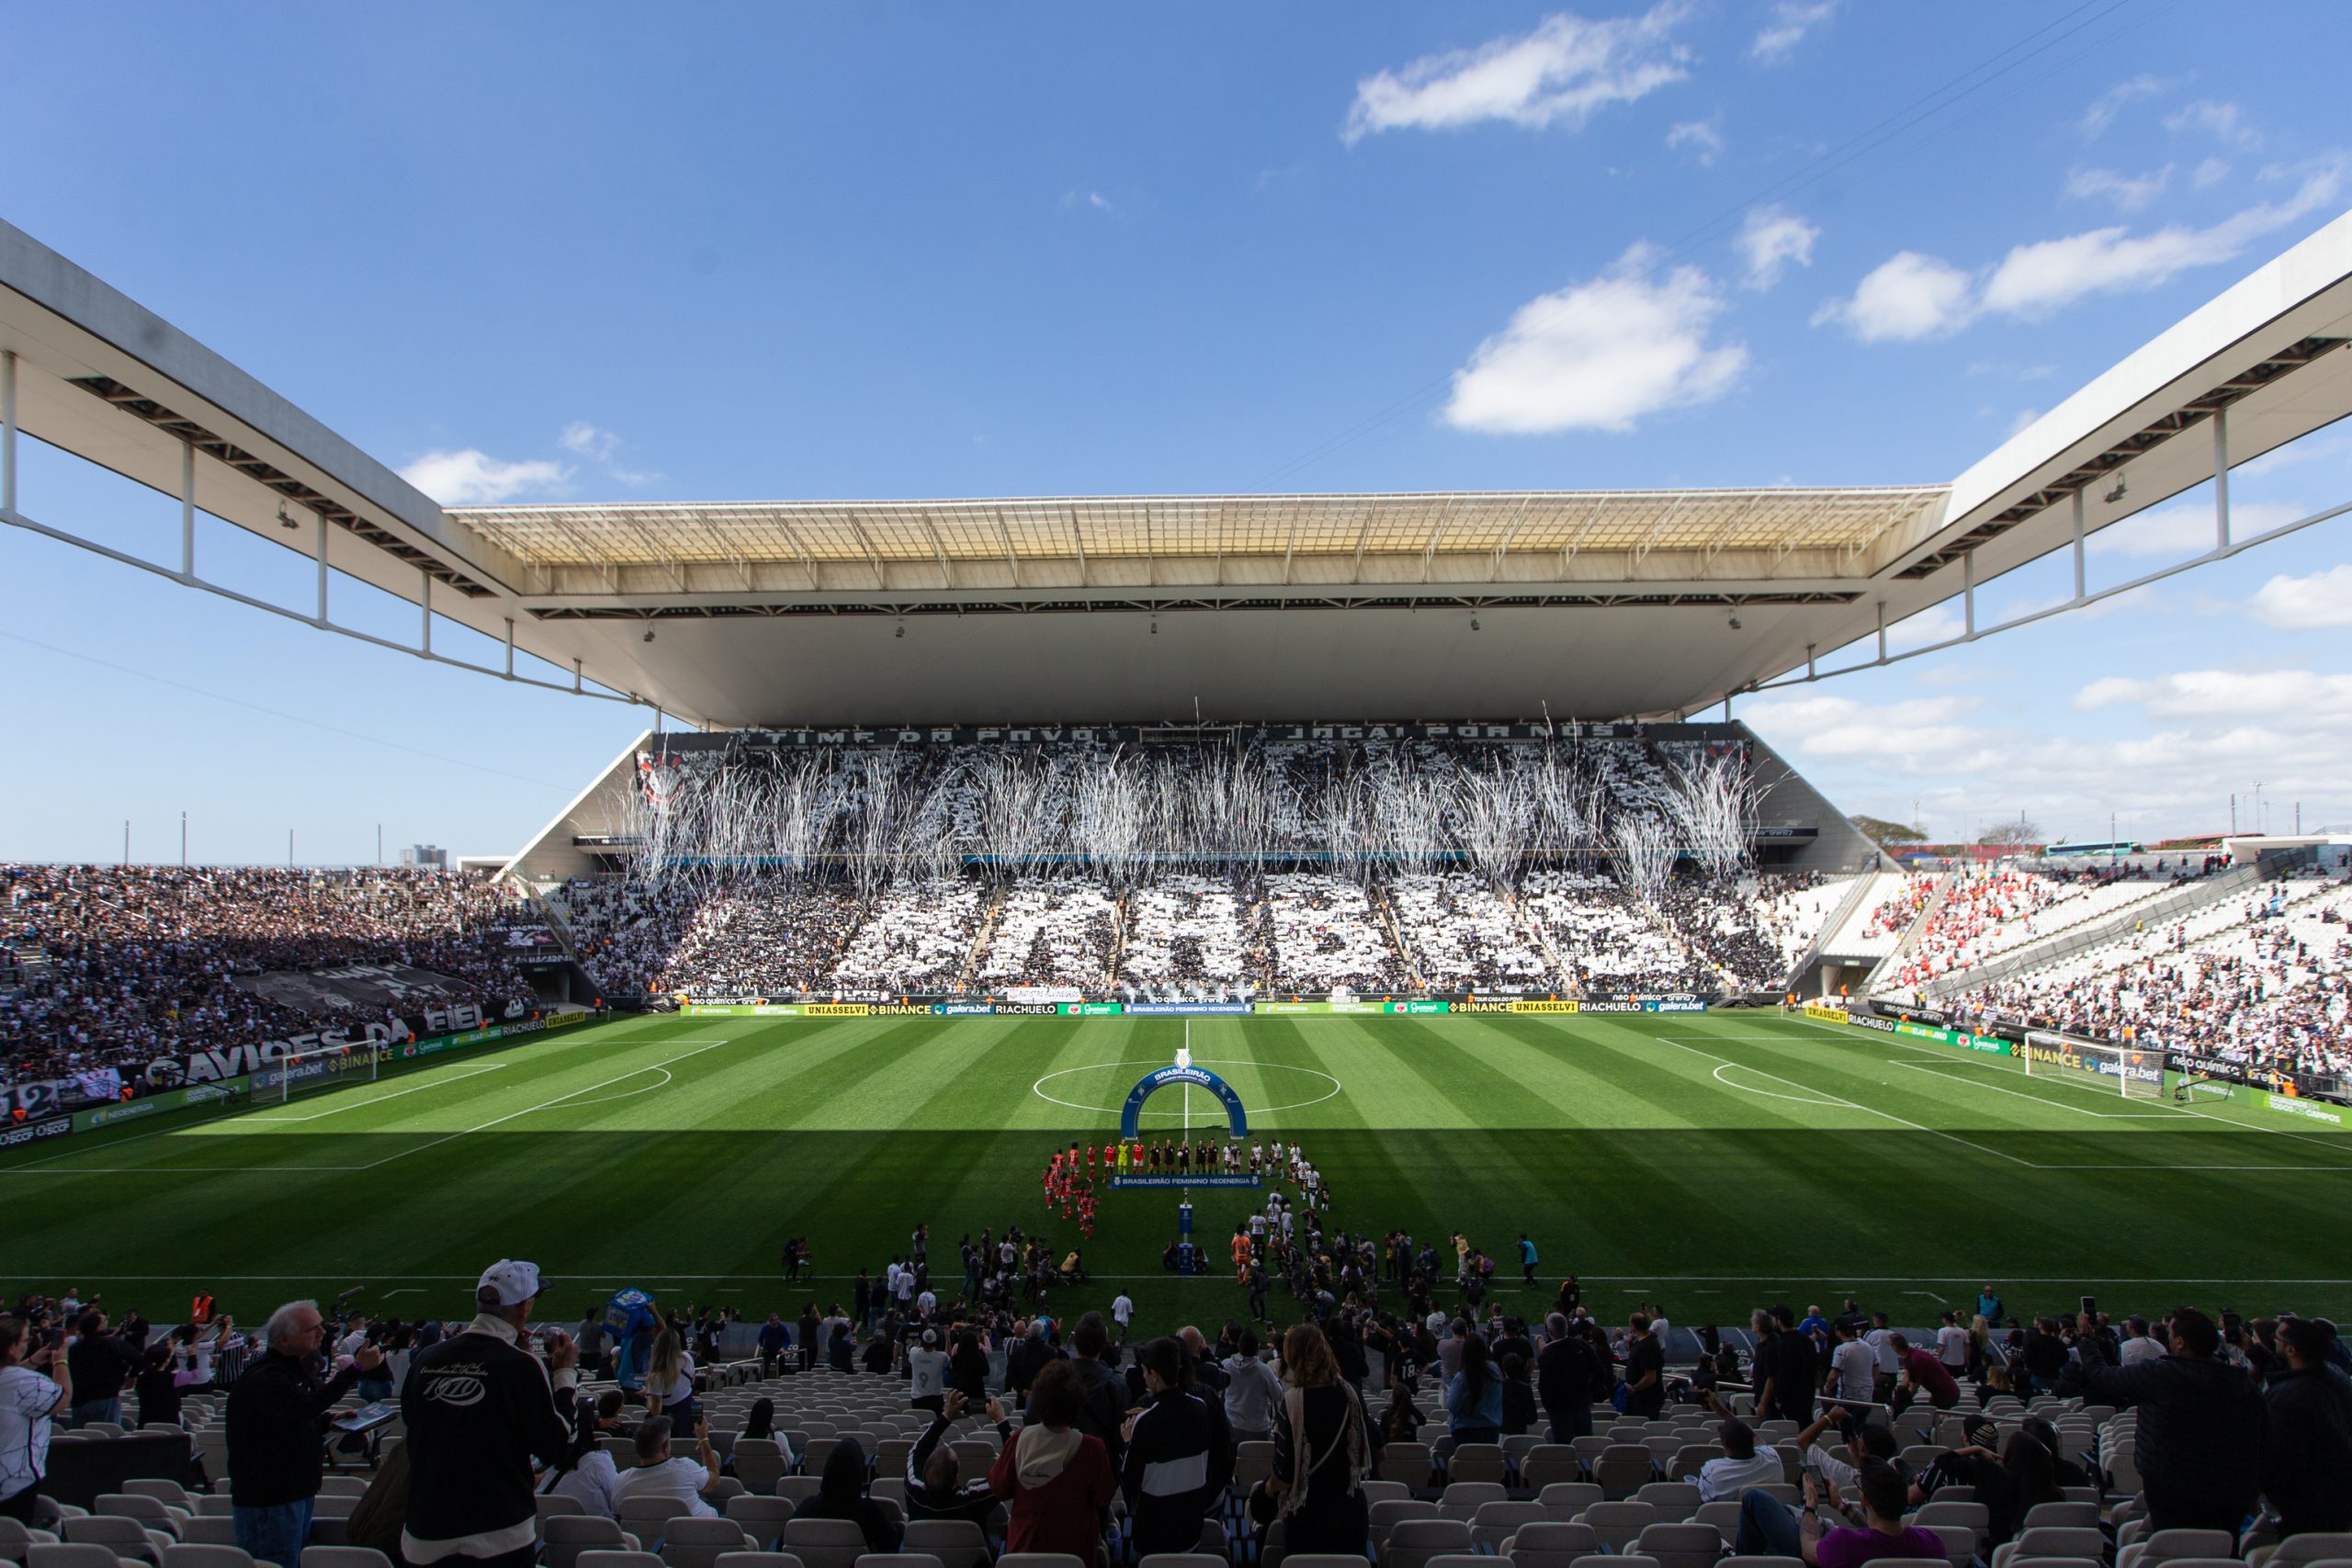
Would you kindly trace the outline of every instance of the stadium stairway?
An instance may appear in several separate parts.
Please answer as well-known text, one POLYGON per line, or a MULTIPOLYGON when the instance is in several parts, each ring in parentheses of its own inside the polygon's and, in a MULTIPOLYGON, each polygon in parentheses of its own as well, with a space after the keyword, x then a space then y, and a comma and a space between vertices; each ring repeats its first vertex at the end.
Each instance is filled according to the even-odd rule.
POLYGON ((1906 925, 1894 947, 1874 964, 1859 994, 1872 995, 1888 987, 1900 971, 1903 961, 1917 944, 1933 919, 1960 886, 1961 873, 1948 872, 1939 874, 1935 889, 1906 925))

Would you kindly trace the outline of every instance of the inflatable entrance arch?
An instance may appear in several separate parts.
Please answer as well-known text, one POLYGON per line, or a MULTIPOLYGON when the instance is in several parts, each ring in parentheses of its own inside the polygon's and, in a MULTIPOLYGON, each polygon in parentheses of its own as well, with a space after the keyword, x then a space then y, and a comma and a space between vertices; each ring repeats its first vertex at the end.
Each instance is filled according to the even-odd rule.
POLYGON ((1222 1077, 1197 1066, 1171 1065, 1147 1075, 1134 1087, 1125 1104, 1120 1125, 1122 1140, 1132 1142, 1138 1137, 1140 1113, 1146 1101, 1156 1092, 1169 1087, 1187 1085, 1203 1088, 1216 1097, 1225 1108, 1231 1135, 1237 1139, 1248 1135, 1247 1116, 1238 1093, 1222 1077))

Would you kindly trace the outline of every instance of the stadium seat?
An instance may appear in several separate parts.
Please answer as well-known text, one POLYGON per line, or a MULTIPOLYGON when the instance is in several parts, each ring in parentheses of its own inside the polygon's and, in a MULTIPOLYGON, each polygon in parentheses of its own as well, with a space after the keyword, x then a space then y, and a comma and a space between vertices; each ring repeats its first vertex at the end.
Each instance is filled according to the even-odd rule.
POLYGON ((693 1517, 673 1517, 662 1526, 660 1554, 670 1568, 713 1568, 718 1558, 726 1552, 748 1550, 757 1544, 740 1523, 726 1517, 708 1519, 693 1517))
MULTIPOLYGON (((190 1518, 182 1528, 181 1543, 188 1545, 235 1545, 234 1518, 225 1516, 198 1516, 190 1518)), ((4 1550, 0 1550, 0 1556, 7 1555, 4 1550)))
POLYGON ((1588 1507, 1578 1520, 1593 1529, 1601 1541, 1603 1550, 1611 1552, 1624 1552, 1645 1528, 1660 1521, 1656 1509, 1648 1504, 1628 1500, 1604 1502, 1588 1507))
POLYGON ((684 1515, 685 1509, 678 1497, 671 1495, 623 1498, 618 1506, 617 1517, 620 1528, 639 1540, 644 1551, 659 1553, 665 1524, 673 1517, 684 1515))
POLYGON ((1758 1554, 1751 1556, 1729 1556, 1719 1560, 1718 1568, 1807 1568, 1802 1558, 1758 1554))
POLYGON ((582 1552, 576 1562, 576 1568, 661 1568, 662 1560, 652 1552, 638 1551, 592 1550, 582 1552))
POLYGON ((1481 1506, 1488 1503, 1507 1500, 1507 1491, 1498 1480, 1491 1481, 1454 1481, 1444 1487, 1438 1499, 1439 1517, 1469 1522, 1481 1506))
MULTIPOLYGON (((1222 1556, 1196 1553, 1153 1553, 1141 1557, 1136 1568, 1230 1568, 1230 1564, 1222 1556)), ((882 1568, 878 1562, 872 1568, 882 1568)))
POLYGON ((1432 1458, 1430 1445, 1420 1442, 1389 1442, 1383 1450, 1378 1473, 1384 1479, 1397 1481, 1416 1490, 1428 1486, 1432 1479, 1432 1458))
POLYGON ((1570 1568, 1662 1568, 1654 1559, 1632 1554, 1611 1554, 1581 1559, 1570 1568))
POLYGON ((2352 1557, 2352 1533, 2312 1533, 2290 1538, 2276 1547, 2249 1555, 2249 1561, 2263 1568, 2307 1568, 2310 1564, 2338 1558, 2352 1557))
POLYGON ((748 1494, 728 1499, 724 1511, 726 1518, 742 1527, 763 1548, 777 1540, 796 1506, 788 1499, 748 1494))
POLYGON ((1271 1474, 1275 1454, 1275 1446, 1271 1440, 1252 1439, 1237 1444, 1232 1483, 1237 1492, 1246 1495, 1251 1486, 1271 1474))
POLYGON ((2039 1504, 2029 1509, 2020 1528, 2029 1529, 2041 1527, 2068 1527, 2096 1529, 2100 1525, 2100 1511, 2097 1504, 2067 1501, 2039 1504))
POLYGON ((186 1512, 193 1512, 193 1498, 179 1482, 168 1479, 147 1477, 131 1477, 122 1483, 122 1491, 128 1495, 150 1496, 186 1512))
POLYGON ((1702 1505, 1690 1517, 1690 1522, 1711 1527, 1726 1544, 1736 1540, 1742 1504, 1738 1500, 1725 1499, 1702 1505))
POLYGON ((1655 1460, 1647 1447, 1637 1443, 1611 1443, 1592 1465, 1592 1479, 1600 1485, 1608 1497, 1619 1499, 1630 1497, 1655 1477, 1655 1460))
POLYGON ((1645 1528, 1634 1542, 1634 1554, 1653 1557, 1665 1568, 1709 1568, 1724 1552, 1724 1540, 1712 1526, 1696 1523, 1657 1523, 1645 1528))
POLYGON ((1281 1568, 1355 1568, 1367 1561, 1362 1555, 1302 1553, 1283 1556, 1281 1568))
POLYGON ((1019 1553, 1008 1552, 999 1556, 996 1568, 1090 1568, 1074 1554, 1047 1552, 1033 1553, 1019 1553))
POLYGON ((1553 1484, 1579 1482, 1584 1471, 1571 1444, 1547 1444, 1537 1445, 1519 1460, 1519 1473, 1522 1484, 1531 1489, 1540 1490, 1553 1484))
POLYGON ((164 1568, 253 1568, 254 1561, 245 1551, 231 1543, 219 1544, 182 1542, 167 1548, 164 1555, 164 1568))
POLYGON ((2116 1560, 2117 1568, 2156 1568, 2183 1559, 2233 1557, 2236 1542, 2229 1531, 2187 1529, 2151 1531, 2120 1549, 2116 1560))
POLYGON ((1498 1500, 1485 1503, 1476 1509, 1470 1519, 1474 1551, 1499 1554, 1505 1542, 1526 1525, 1545 1521, 1549 1517, 1542 1504, 1532 1500, 1498 1500))
POLYGON ((1587 1507, 1605 1500, 1605 1495, 1597 1483, 1580 1481, 1566 1481, 1548 1483, 1541 1488, 1536 1500, 1544 1507, 1547 1517, 1565 1522, 1573 1520, 1587 1507))
POLYGON ((548 1518, 560 1515, 581 1515, 586 1512, 584 1505, 578 1498, 568 1495, 542 1493, 535 1495, 535 1513, 542 1523, 548 1518))
POLYGON ((300 1568, 393 1568, 390 1560, 385 1553, 369 1548, 347 1546, 314 1546, 304 1547, 300 1554, 300 1568))
POLYGON ((967 1519, 912 1519, 907 1524, 902 1546, 906 1551, 926 1553, 938 1559, 944 1568, 984 1568, 988 1562, 988 1542, 979 1524, 967 1519))
POLYGON ((1633 1500, 1648 1503, 1657 1509, 1660 1520, 1678 1521, 1689 1518, 1702 1502, 1700 1490, 1694 1483, 1683 1481, 1661 1481, 1645 1483, 1634 1493, 1633 1500))
POLYGON ((1470 1444, 1457 1446, 1449 1457, 1446 1469, 1449 1481, 1455 1483, 1492 1483, 1499 1486, 1508 1474, 1508 1465, 1502 1448, 1498 1444, 1470 1444))
POLYGON ((1494 1558, 1473 1553, 1446 1553, 1429 1558, 1422 1568, 1498 1568, 1494 1558))
POLYGON ((854 1568, 856 1559, 866 1552, 865 1539, 857 1523, 837 1519, 812 1519, 795 1517, 786 1523, 781 1537, 782 1548, 801 1558, 805 1568, 854 1568))
POLYGON ((2015 1559, 2075 1558, 2102 1559, 2105 1551, 2105 1538, 2097 1528, 2062 1527, 2043 1527, 2022 1529, 2015 1540, 1996 1548, 1990 1568, 2007 1568, 2015 1559))
POLYGON ((96 1516, 133 1518, 151 1530, 160 1531, 177 1540, 181 1526, 190 1516, 187 1510, 175 1508, 152 1496, 124 1493, 104 1493, 95 1498, 92 1512, 96 1516))
POLYGON ((922 1554, 900 1553, 864 1553, 856 1561, 861 1568, 941 1568, 937 1559, 922 1554))
POLYGON ((121 1562, 108 1547, 93 1543, 36 1543, 28 1545, 26 1561, 28 1568, 119 1568, 121 1562))
POLYGON ((1515 1568, 1568 1568, 1577 1559, 1600 1551, 1600 1536, 1587 1525, 1548 1519, 1524 1525, 1505 1544, 1504 1551, 1515 1568))
POLYGON ((636 1538, 626 1533, 616 1520, 598 1516, 559 1516, 543 1520, 540 1530, 544 1546, 541 1561, 543 1568, 578 1568, 577 1559, 587 1551, 636 1551, 639 1544, 636 1538))
POLYGON ((1465 1521, 1442 1518, 1404 1519, 1390 1529, 1381 1553, 1382 1568, 1424 1568, 1430 1558, 1450 1553, 1469 1553, 1472 1547, 1470 1528, 1465 1521))
POLYGON ((160 1565, 162 1550, 174 1542, 170 1537, 144 1527, 140 1521, 131 1518, 87 1516, 63 1519, 61 1533, 64 1543, 101 1546, 123 1559, 141 1559, 160 1565))
POLYGON ((1928 1525, 1919 1527, 1932 1531, 1943 1540, 1946 1550, 1946 1556, 1952 1568, 1967 1568, 1978 1554, 1979 1534, 1973 1527, 1965 1525, 1928 1525))
POLYGON ((720 1554, 713 1568, 805 1568, 797 1556, 789 1553, 771 1551, 739 1551, 720 1554))
POLYGON ((1665 1472, 1668 1481, 1679 1481, 1697 1477, 1702 1465, 1712 1460, 1726 1457, 1724 1449, 1719 1442, 1683 1444, 1677 1449, 1668 1462, 1665 1472))

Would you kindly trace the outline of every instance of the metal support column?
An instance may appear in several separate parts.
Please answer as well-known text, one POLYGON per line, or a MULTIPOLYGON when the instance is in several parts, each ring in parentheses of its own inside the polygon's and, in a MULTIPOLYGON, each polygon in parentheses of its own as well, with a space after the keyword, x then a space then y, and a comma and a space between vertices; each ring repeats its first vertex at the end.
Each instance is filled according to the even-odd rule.
POLYGON ((574 680, 572 685, 572 689, 575 694, 582 693, 582 660, 575 657, 574 663, 574 680))
POLYGON ((1888 646, 1886 611, 1886 603, 1881 599, 1876 605, 1877 662, 1883 664, 1888 658, 1888 646))
POLYGON ((182 443, 180 487, 181 511, 181 554, 180 579, 185 584, 195 582, 195 455, 192 441, 184 439, 182 443))
POLYGON ((1806 651, 1807 680, 1817 679, 1815 657, 1816 645, 1807 644, 1806 651))
POLYGON ((0 509, 13 513, 17 507, 17 354, 12 350, 0 350, 0 509))
POLYGON ((2227 550, 2231 544, 2231 525, 2229 494, 2228 412, 2225 406, 2216 410, 2213 418, 2214 496, 2217 549, 2227 550))
POLYGON ((432 615, 431 594, 432 578, 430 572, 421 570, 422 585, 421 602, 422 611, 422 632, 421 653, 429 656, 431 652, 431 626, 432 615))
POLYGON ((1976 629, 1975 610, 1975 570, 1973 550, 1963 554, 1963 590, 1965 635, 1973 637, 1976 629))
POLYGON ((505 678, 511 681, 514 673, 514 620, 512 616, 504 618, 505 635, 505 678))
POLYGON ((2085 502, 2083 491, 2079 487, 2072 497, 2072 547, 2074 579, 2074 598, 2078 601, 2084 598, 2086 589, 2085 530, 2085 502))
POLYGON ((329 593, 328 523, 323 512, 316 514, 316 626, 324 630, 329 624, 329 593))

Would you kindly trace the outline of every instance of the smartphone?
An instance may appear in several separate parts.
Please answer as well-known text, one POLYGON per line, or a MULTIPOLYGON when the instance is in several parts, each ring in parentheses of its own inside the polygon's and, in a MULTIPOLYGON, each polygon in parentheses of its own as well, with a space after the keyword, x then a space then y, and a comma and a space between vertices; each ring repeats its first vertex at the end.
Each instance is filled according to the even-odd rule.
POLYGON ((2096 1319, 2098 1309, 2095 1296, 2085 1294, 2080 1299, 2080 1312, 2096 1319))

